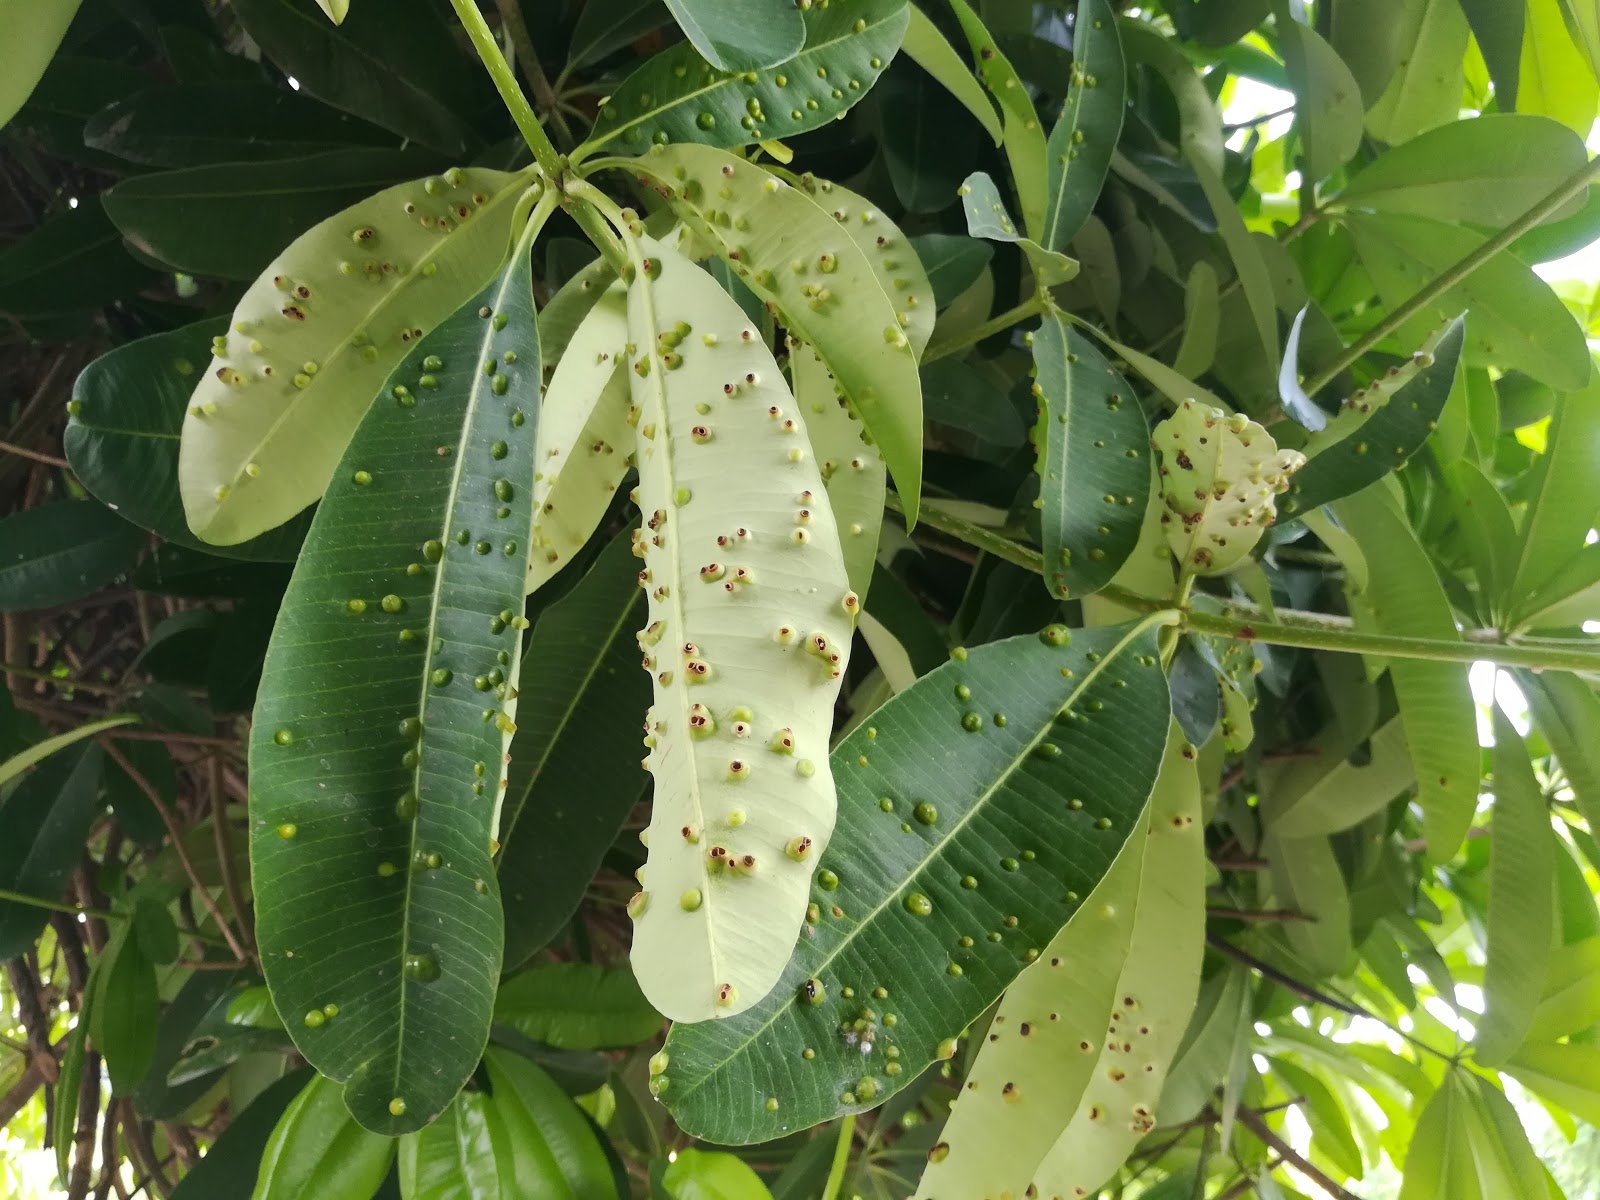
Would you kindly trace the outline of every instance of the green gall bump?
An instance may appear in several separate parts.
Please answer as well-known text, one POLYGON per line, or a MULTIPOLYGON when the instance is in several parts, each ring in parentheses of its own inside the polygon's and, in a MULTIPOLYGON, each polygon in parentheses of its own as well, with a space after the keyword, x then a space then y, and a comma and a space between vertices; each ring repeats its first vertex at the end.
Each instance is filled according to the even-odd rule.
POLYGON ((377 871, 378 876, 382 878, 388 878, 392 877, 396 874, 398 869, 394 863, 386 861, 379 864, 377 871))
POLYGON ((703 897, 699 888, 689 888, 682 893, 679 900, 680 908, 687 912, 694 912, 702 906, 703 897))
POLYGON ((961 885, 964 889, 971 890, 975 890, 979 885, 978 880, 973 875, 966 875, 961 880, 961 885))
POLYGON ((404 1115, 407 1109, 406 1102, 402 1099, 397 1097, 389 1101, 388 1110, 392 1116, 398 1117, 404 1115))
POLYGON ((1053 624, 1044 628, 1039 635, 1041 642, 1050 646, 1061 647, 1067 646, 1071 640, 1070 630, 1066 626, 1059 624, 1053 624))
POLYGON ((920 802, 913 808, 913 815, 918 823, 928 826, 934 825, 938 819, 938 811, 935 805, 928 802, 920 802))
POLYGON ((830 869, 823 868, 817 875, 817 885, 825 891, 834 891, 840 883, 838 875, 830 869))
POLYGON ((292 823, 283 823, 278 826, 276 832, 281 839, 288 840, 292 839, 298 834, 298 829, 296 825, 292 823))
POLYGON ((641 891, 634 894, 627 902, 626 910, 629 917, 636 920, 640 918, 648 908, 649 902, 649 892, 641 891))
POLYGON ((307 1012, 303 1018, 303 1022, 306 1027, 312 1029, 320 1028, 324 1024, 326 1019, 322 1011, 314 1009, 307 1012))
POLYGON ((292 732, 286 728, 277 730, 273 736, 273 741, 280 746, 287 746, 293 743, 294 738, 292 732))
POLYGON ((508 453, 508 445, 503 441, 497 441, 490 448, 491 457, 497 460, 504 459, 508 453))
POLYGON ((440 970, 437 960, 427 955, 413 955, 406 958, 403 968, 404 974, 409 978, 422 982, 434 982, 440 977, 440 970))
POLYGON ((440 668, 434 670, 431 674, 430 679, 433 685, 439 687, 447 686, 453 679, 453 672, 445 668, 440 668))
POLYGON ((879 806, 880 810, 886 813, 893 813, 895 806, 893 800, 887 797, 882 797, 879 801, 879 806))
POLYGON ((923 917, 931 915, 934 906, 927 896, 920 893, 911 893, 904 899, 904 908, 913 915, 923 917))
POLYGON ((970 732, 979 732, 983 727, 983 721, 980 715, 974 712, 968 712, 961 717, 961 724, 964 729, 970 732))
POLYGON ((346 606, 346 610, 353 614, 361 614, 365 612, 367 606, 365 600, 357 598, 347 601, 346 606))
POLYGON ((384 612, 393 614, 405 611, 406 603, 399 595, 389 594, 383 597, 380 604, 384 612))

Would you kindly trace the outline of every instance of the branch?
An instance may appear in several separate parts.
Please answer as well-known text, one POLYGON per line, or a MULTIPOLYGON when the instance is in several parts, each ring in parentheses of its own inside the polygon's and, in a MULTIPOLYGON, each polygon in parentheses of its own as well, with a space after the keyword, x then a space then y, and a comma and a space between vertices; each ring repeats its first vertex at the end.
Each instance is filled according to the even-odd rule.
POLYGON ((1445 293, 1465 280, 1478 269, 1524 234, 1548 218, 1600 176, 1600 156, 1571 176, 1502 230, 1434 278, 1413 296, 1395 309, 1332 362, 1304 383, 1307 395, 1315 395, 1393 332, 1445 293))
POLYGON ((1265 1121, 1251 1110, 1239 1107, 1236 1111, 1237 1119, 1258 1138, 1279 1155, 1282 1161, 1315 1183, 1334 1200, 1361 1200, 1357 1196, 1345 1189, 1305 1159, 1268 1127, 1265 1121))
POLYGON ((1048 302, 1042 294, 1037 294, 1013 308, 977 326, 946 339, 928 346, 921 357, 920 364, 925 365, 976 344, 1023 321, 1044 311, 1048 302))
POLYGON ((541 169, 553 184, 561 176, 561 160, 517 82, 475 0, 450 0, 457 16, 541 169))

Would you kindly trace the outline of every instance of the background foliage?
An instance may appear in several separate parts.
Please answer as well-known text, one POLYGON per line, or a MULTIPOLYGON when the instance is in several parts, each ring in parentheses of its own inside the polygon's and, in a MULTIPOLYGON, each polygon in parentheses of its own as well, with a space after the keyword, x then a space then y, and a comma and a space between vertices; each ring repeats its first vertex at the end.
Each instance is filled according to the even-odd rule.
MULTIPOLYGON (((267 647, 284 630, 427 604, 396 514, 388 542, 359 534, 405 398, 382 393, 313 521, 291 514, 321 485, 281 497, 273 518, 214 546, 185 520, 179 461, 195 385, 248 342, 227 315, 284 289, 253 282, 309 227, 338 218, 294 278, 332 272, 361 230, 391 232, 373 195, 425 206, 449 190, 483 228, 537 175, 451 7, 433 0, 0 0, 0 1175, 8 1194, 379 1197, 983 1197, 1040 1192, 1174 1198, 1591 1196, 1600 1123, 1600 410, 1588 339, 1600 332, 1600 271, 1551 265, 1600 236, 1600 195, 1585 143, 1600 111, 1600 16, 1589 0, 499 0, 489 17, 535 112, 595 207, 570 203, 536 230, 529 311, 481 335, 500 243, 485 234, 473 254, 443 255, 420 345, 369 356, 350 341, 355 386, 340 394, 317 368, 346 344, 307 325, 289 372, 310 357, 303 413, 260 470, 332 463, 370 400, 395 384, 473 397, 427 439, 501 458, 509 432, 493 378, 532 370, 585 404, 567 446, 632 445, 624 370, 551 378, 558 364, 619 350, 625 304, 590 306, 610 274, 586 236, 606 213, 662 238, 675 220, 727 294, 687 314, 730 338, 746 318, 786 359, 796 399, 823 412, 837 384, 874 445, 847 418, 834 436, 861 471, 824 473, 840 529, 864 528, 838 572, 865 602, 831 754, 841 808, 802 933, 772 995, 737 1017, 667 1029, 628 966, 631 880, 650 817, 634 722, 649 699, 632 635, 648 621, 629 532, 627 458, 595 450, 575 491, 544 491, 509 467, 467 519, 593 509, 545 565, 524 610, 505 609, 481 673, 428 661, 433 686, 477 689, 470 715, 414 727, 406 701, 329 711, 312 737, 372 729, 356 773, 400 794, 400 736, 488 762, 512 739, 498 873, 504 974, 480 951, 470 1004, 489 1047, 458 1047, 433 1107, 352 1099, 297 1052, 343 1035, 379 995, 273 1003, 260 971, 289 913, 268 850, 380 851, 364 837, 246 804, 262 756, 309 736, 285 713, 250 726, 267 647), (761 226, 768 180, 792 184, 783 221, 761 226)), ((325 860, 330 909, 298 917, 340 935, 381 888, 325 860)), ((334 770, 309 751, 296 778, 308 790, 334 770)), ((438 481, 416 485, 453 516, 457 497, 438 481)), ((440 919, 473 921, 470 900, 440 901, 440 919)), ((438 972, 424 953, 406 959, 413 980, 438 972)))

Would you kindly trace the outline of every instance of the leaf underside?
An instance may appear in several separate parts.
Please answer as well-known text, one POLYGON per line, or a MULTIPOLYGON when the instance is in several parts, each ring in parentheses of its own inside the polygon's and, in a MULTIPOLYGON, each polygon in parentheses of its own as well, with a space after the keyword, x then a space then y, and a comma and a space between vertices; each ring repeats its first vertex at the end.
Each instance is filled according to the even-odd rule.
POLYGON ((275 1001, 302 1052, 321 1072, 348 1083, 345 1100, 361 1124, 386 1135, 416 1130, 441 1112, 476 1065, 485 1042, 501 958, 501 911, 489 855, 505 747, 512 725, 532 487, 541 371, 526 247, 493 283, 421 341, 396 371, 353 438, 306 540, 268 651, 251 743, 251 854, 263 961, 275 1001))
POLYGON ((638 421, 641 584, 649 596, 648 624, 640 639, 655 687, 646 738, 655 789, 642 894, 636 898, 633 967, 651 1004, 672 1019, 694 1021, 738 1013, 763 998, 778 979, 804 914, 810 867, 830 839, 835 795, 826 749, 859 601, 849 590, 839 539, 800 412, 760 334, 712 277, 667 246, 643 239, 651 269, 641 269, 629 293, 630 324, 639 352, 629 369, 638 421))
POLYGON ((840 793, 839 828, 812 889, 813 913, 778 986, 758 1007, 729 1021, 674 1028, 665 1046, 666 1066, 654 1084, 681 1127, 698 1137, 735 1144, 767 1140, 880 1102, 954 1049, 954 1039, 1031 963, 1099 882, 1138 821, 1156 776, 1168 725, 1168 697, 1153 633, 1107 628, 1078 633, 1067 647, 1024 636, 982 646, 935 670, 881 708, 837 747, 833 756, 840 793))

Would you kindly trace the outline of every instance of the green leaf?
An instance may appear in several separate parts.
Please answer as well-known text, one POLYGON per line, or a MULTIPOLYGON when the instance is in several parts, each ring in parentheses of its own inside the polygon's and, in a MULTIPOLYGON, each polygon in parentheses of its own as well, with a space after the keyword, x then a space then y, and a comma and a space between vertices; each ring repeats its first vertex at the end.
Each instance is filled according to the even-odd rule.
MULTIPOLYGON (((762 301, 776 306, 789 330, 816 349, 882 454, 912 522, 921 496, 922 400, 910 330, 916 326, 907 309, 902 323, 898 289, 886 293, 878 282, 886 271, 897 270, 912 249, 884 243, 870 256, 860 248, 854 228, 842 238, 838 223, 804 192, 733 156, 707 147, 676 144, 630 165, 669 189, 668 203, 718 254, 736 264, 741 278, 762 301)), ((921 291, 909 273, 906 296, 921 291)))
POLYGON ((1404 0, 1399 13, 1387 10, 1382 18, 1393 25, 1399 49, 1396 66, 1382 95, 1369 106, 1365 128, 1372 137, 1391 144, 1402 143, 1434 127, 1458 120, 1464 83, 1462 63, 1470 40, 1470 29, 1457 0, 1404 0))
MULTIPOLYGON (((1153 69, 1171 91, 1179 119, 1179 147, 1184 159, 1219 178, 1224 168, 1224 145, 1219 108, 1201 76, 1177 45, 1141 20, 1124 17, 1119 20, 1119 30, 1124 54, 1129 66, 1146 65, 1153 69)), ((1226 207, 1234 208, 1230 197, 1226 207)))
POLYGON ((1250 977, 1246 970, 1236 965, 1213 973, 1202 985, 1195 1010, 1170 1069, 1161 1096, 1160 1119, 1170 1125, 1189 1120, 1210 1103, 1215 1095, 1217 1080, 1227 1078, 1240 1041, 1254 1036, 1250 1026, 1250 977))
POLYGON ((1509 225, 1582 167, 1587 155, 1580 138, 1556 122, 1544 117, 1499 113, 1448 123, 1392 148, 1362 169, 1340 194, 1340 201, 1374 213, 1394 213, 1490 227, 1509 225))
POLYGON ((252 280, 296 234, 385 188, 423 173, 439 160, 428 152, 351 148, 319 153, 295 160, 246 163, 231 162, 135 176, 103 193, 103 201, 112 220, 136 249, 183 272, 239 280, 252 280))
POLYGON ((1308 25, 1281 15, 1277 22, 1280 44, 1291 85, 1297 97, 1296 110, 1303 150, 1302 167, 1314 181, 1327 178, 1351 159, 1361 145, 1364 115, 1359 84, 1337 51, 1308 25))
POLYGON ((509 913, 505 941, 506 966, 517 967, 556 936, 572 917, 604 856, 639 797, 645 780, 636 758, 637 728, 618 714, 642 712, 649 702, 648 682, 639 672, 635 632, 645 624, 646 600, 637 584, 638 565, 626 535, 616 537, 572 591, 539 616, 527 648, 518 684, 521 718, 513 744, 498 863, 501 890, 509 913))
MULTIPOLYGON (((50 1131, 54 1145, 57 1180, 65 1190, 69 1185, 71 1159, 76 1143, 76 1131, 88 1032, 88 1012, 81 1008, 77 1019, 66 1039, 57 1077, 54 1109, 51 1115, 50 1131)), ((95 980, 92 968, 87 991, 92 992, 95 980)), ((99 1064, 96 1060, 95 1071, 99 1072, 99 1064)))
POLYGON ((671 1200, 771 1200, 771 1193, 754 1170, 734 1154, 690 1148, 679 1149, 662 1175, 662 1184, 671 1200))
POLYGON ((1306 970, 1323 977, 1343 973, 1353 953, 1350 898, 1346 880, 1330 841, 1326 836, 1288 837, 1269 834, 1263 840, 1261 855, 1270 862, 1273 892, 1281 907, 1302 914, 1306 919, 1286 922, 1283 930, 1291 947, 1306 970))
POLYGON ((1544 114, 1561 122, 1585 138, 1594 122, 1600 87, 1584 49, 1569 32, 1561 0, 1526 0, 1526 22, 1522 36, 1515 105, 1519 112, 1544 114))
POLYGON ((1479 1164, 1479 1176, 1486 1197, 1513 1196, 1541 1196, 1549 1194, 1546 1184, 1548 1173, 1533 1150, 1516 1109, 1495 1082, 1474 1073, 1464 1075, 1463 1082, 1470 1083, 1471 1099, 1468 1110, 1474 1156, 1479 1164))
POLYGON ((491 1047, 484 1056, 496 1106, 512 1146, 512 1187, 507 1189, 507 1195, 554 1200, 617 1200, 617 1186, 604 1150, 589 1119, 536 1064, 521 1056, 491 1047))
POLYGON ((1297 838, 1333 833, 1356 826, 1383 808, 1415 783, 1415 774, 1401 720, 1395 716, 1362 741, 1365 754, 1360 760, 1352 756, 1359 746, 1337 723, 1329 723, 1312 743, 1313 757, 1263 763, 1258 787, 1265 829, 1282 837, 1297 838))
POLYGON ((579 962, 537 964, 504 982, 497 996, 494 1011, 495 1022, 510 1026, 531 1039, 564 1049, 581 1050, 624 1047, 651 1039, 660 1029, 661 1019, 642 994, 630 970, 579 962))
POLYGON ((1476 1148, 1471 1144, 1465 1109, 1469 1101, 1470 1083, 1462 1079, 1463 1071, 1453 1067, 1426 1104, 1417 1120, 1405 1161, 1400 1200, 1479 1200, 1483 1195, 1480 1190, 1476 1164, 1476 1148))
MULTIPOLYGON (((159 167, 180 168, 219 163, 292 159, 346 147, 380 147, 394 144, 393 136, 371 125, 334 110, 301 93, 259 83, 204 83, 150 88, 98 110, 83 129, 84 143, 130 162, 159 167)), ((278 176, 281 185, 282 171, 294 169, 284 162, 278 176)))
POLYGON ((838 536, 816 461, 805 453, 805 424, 771 355, 742 312, 712 278, 672 249, 644 238, 648 260, 629 290, 630 327, 641 351, 630 373, 640 424, 638 505, 647 518, 638 538, 651 605, 640 641, 654 682, 654 702, 646 719, 655 790, 642 895, 629 904, 635 923, 632 963, 649 1001, 673 1020, 700 1020, 741 1012, 764 997, 776 981, 803 917, 810 865, 828 844, 835 801, 825 750, 859 601, 849 590, 838 536), (783 598, 781 614, 757 598, 770 593, 783 598))
POLYGON ((832 181, 781 171, 777 173, 804 192, 833 218, 860 250, 870 266, 884 295, 890 298, 898 325, 903 329, 915 355, 919 360, 931 337, 936 317, 936 304, 932 288, 922 263, 901 230, 882 210, 860 195, 832 181))
POLYGON ((123 247, 121 234, 108 216, 100 196, 93 196, 42 221, 28 234, 0 251, 0 312, 23 318, 44 318, 98 308, 138 292, 159 278, 150 268, 132 258, 123 247))
POLYGON ((1227 252, 1242 291, 1269 369, 1275 371, 1280 361, 1276 304, 1272 282, 1260 245, 1244 223, 1243 217, 1227 190, 1219 173, 1213 171, 1199 158, 1191 157, 1189 161, 1213 214, 1219 235, 1227 252))
MULTIPOLYGON (((827 6, 814 4, 800 13, 805 26, 805 45, 793 58, 770 68, 717 69, 686 42, 655 55, 624 80, 603 106, 588 139, 572 156, 575 163, 608 146, 613 153, 639 154, 653 146, 691 142, 730 148, 773 138, 786 138, 825 126, 850 109, 867 91, 894 55, 908 18, 904 0, 835 0, 827 6)), ((749 20, 738 20, 737 28, 750 29, 749 20)))
POLYGON ((350 0, 316 0, 319 5, 335 25, 341 24, 348 13, 350 0))
POLYGON ((1503 113, 1516 109, 1519 80, 1519 66, 1523 43, 1526 7, 1521 3, 1502 3, 1498 0, 1461 0, 1461 6, 1489 72, 1493 85, 1496 105, 1503 113))
POLYGON ((1039 241, 1050 250, 1064 250, 1089 216, 1101 192, 1120 135, 1127 102, 1127 80, 1113 6, 1106 0, 1081 0, 1074 28, 1073 65, 1061 113, 1048 138, 1048 200, 1039 241))
POLYGON ((489 286, 420 341, 362 421, 318 512, 289 585, 267 655, 252 729, 252 878, 258 895, 258 940, 268 983, 300 1050, 319 1070, 344 1082, 350 1110, 367 1128, 393 1134, 416 1130, 441 1113, 476 1064, 487 1035, 504 931, 490 853, 498 816, 504 751, 513 730, 521 619, 541 376, 527 247, 543 216, 531 222, 508 266, 489 286))
POLYGON ((833 376, 812 347, 799 343, 792 346, 789 362, 796 404, 805 417, 809 443, 820 472, 839 533, 848 585, 865 605, 874 574, 886 496, 886 469, 877 448, 863 439, 860 423, 840 394, 833 376))
POLYGON ((1048 288, 1070 280, 1078 274, 1078 263, 1073 259, 1056 251, 1048 250, 1032 239, 1019 234, 1007 211, 994 181, 982 171, 967 175, 958 191, 966 218, 968 231, 973 237, 1016 244, 1025 255, 1034 274, 1036 287, 1048 288))
POLYGON ((1591 733, 1600 726, 1600 698, 1584 678, 1574 673, 1550 671, 1538 672, 1522 671, 1517 673, 1517 681, 1527 700, 1537 728, 1549 744, 1572 790, 1578 808, 1594 829, 1600 822, 1600 749, 1591 733))
POLYGON ((24 748, 0 763, 0 785, 8 783, 34 765, 81 741, 110 729, 138 722, 139 718, 132 714, 117 714, 84 722, 60 734, 45 738, 24 748))
POLYGON ((954 1039, 1031 963, 1103 876, 1138 820, 1156 778, 1169 717, 1164 677, 1155 667, 1155 634, 1148 625, 1078 631, 1068 646, 1060 628, 992 643, 958 655, 888 702, 840 743, 833 756, 841 791, 838 829, 812 892, 815 907, 782 980, 762 1004, 733 1020, 673 1028, 653 1086, 686 1132, 723 1143, 761 1141, 879 1103, 954 1049, 954 1039))
POLYGON ((1542 1098, 1562 1107, 1591 1124, 1600 1124, 1600 1048, 1578 1043, 1530 1042, 1522 1045, 1501 1069, 1542 1098))
POLYGON ((504 260, 513 214, 528 177, 476 169, 452 171, 375 194, 301 234, 248 289, 233 313, 232 328, 213 345, 214 359, 203 365, 185 418, 179 456, 179 484, 189 525, 206 542, 235 545, 282 523, 320 497, 356 427, 383 383, 422 334, 430 332, 478 291, 504 260))
POLYGON ((95 989, 87 1005, 90 1038, 104 1060, 113 1095, 126 1097, 135 1091, 154 1059, 156 1029, 160 1003, 155 967, 144 952, 131 922, 124 922, 115 929, 95 972, 95 989))
POLYGON ((0 26, 11 31, 0 57, 0 127, 7 125, 26 101, 54 55, 78 9, 80 0, 4 0, 0 5, 0 26))
POLYGON ((568 53, 568 71, 596 62, 671 21, 671 15, 659 0, 591 0, 582 7, 574 26, 568 53))
POLYGON ((909 20, 902 43, 904 54, 936 80, 969 111, 989 135, 996 146, 1001 146, 1003 138, 1002 125, 993 103, 976 79, 968 63, 962 59, 939 30, 916 4, 908 6, 909 20))
MULTIPOLYGON (((1394 658, 1389 665, 1415 767, 1429 863, 1449 862, 1464 838, 1475 811, 1478 786, 1478 752, 1474 711, 1465 664, 1394 658)), ((1459 637, 1449 601, 1420 542, 1403 516, 1393 507, 1382 486, 1375 486, 1336 502, 1337 519, 1381 570, 1372 570, 1359 603, 1371 605, 1379 632, 1450 641, 1459 637)))
MULTIPOLYGON (((1556 947, 1550 951, 1541 994, 1524 1042, 1542 1043, 1565 1037, 1588 1029, 1600 1020, 1600 935, 1591 934, 1578 941, 1556 947)), ((1592 913, 1592 893, 1587 902, 1592 913)))
POLYGON ((250 1200, 263 1153, 278 1121, 288 1106, 301 1092, 313 1075, 310 1069, 303 1067, 274 1082, 252 1099, 242 1111, 231 1116, 227 1127, 198 1162, 187 1171, 170 1194, 170 1200, 250 1200))
POLYGON ((807 41, 807 28, 799 5, 780 5, 772 7, 754 21, 740 0, 664 0, 676 21, 700 54, 714 66, 725 71, 743 71, 772 67, 793 57, 807 41))
POLYGON ((61 500, 21 509, 0 520, 0 593, 0 612, 17 612, 63 605, 95 592, 132 568, 145 541, 141 532, 110 509, 92 501, 61 500))
POLYGON ((471 65, 453 48, 454 38, 438 7, 425 0, 388 0, 364 4, 335 28, 305 0, 239 0, 232 8, 245 32, 286 75, 295 79, 306 93, 436 151, 458 156, 477 148, 480 140, 463 118, 476 113, 480 92, 471 65))
POLYGON ((122 518, 177 545, 233 558, 290 562, 297 552, 310 521, 309 513, 248 541, 225 547, 211 547, 192 535, 185 520, 177 483, 180 433, 197 371, 208 361, 213 338, 226 332, 227 322, 217 318, 130 342, 96 358, 75 380, 63 442, 71 467, 87 489, 122 518))
POLYGON ((1454 511, 1455 525, 1476 592, 1475 603, 1486 624, 1498 626, 1503 614, 1503 598, 1510 583, 1519 548, 1519 539, 1506 498, 1491 479, 1473 462, 1463 459, 1443 466, 1442 473, 1454 511))
POLYGON ((880 121, 882 157, 894 194, 909 213, 936 213, 948 207, 956 198, 961 179, 980 146, 980 133, 965 117, 961 106, 931 75, 904 61, 897 62, 883 75, 874 94, 879 112, 895 114, 894 118, 880 121))
POLYGON ((1026 230, 1037 240, 1044 240, 1049 187, 1046 138, 1034 105, 1018 74, 979 17, 965 0, 948 0, 977 59, 979 78, 998 106, 1002 117, 1002 139, 1026 230))
POLYGON ((1310 1129, 1318 1152, 1337 1168, 1342 1177, 1361 1179, 1363 1174, 1361 1151, 1352 1132, 1350 1118, 1336 1092, 1314 1072, 1282 1058, 1272 1058, 1272 1070, 1282 1083, 1290 1096, 1300 1096, 1296 1106, 1310 1129))
POLYGON ((629 409, 629 386, 624 353, 629 341, 625 287, 614 283, 583 319, 557 365, 546 391, 545 413, 539 428, 534 501, 535 525, 526 586, 530 594, 568 563, 587 543, 610 506, 634 456, 636 438, 629 409))
POLYGON ((436 1122, 416 1133, 405 1134, 398 1142, 397 1165, 402 1195, 411 1200, 495 1200, 511 1193, 514 1150, 496 1099, 481 1091, 463 1090, 436 1122))
POLYGON ((340 1086, 326 1075, 314 1075, 281 1115, 262 1151, 258 1178, 250 1200, 369 1200, 389 1171, 395 1152, 395 1140, 366 1130, 352 1119, 342 1100, 340 1086))
POLYGON ((1427 442, 1448 400, 1461 354, 1469 317, 1459 316, 1434 333, 1414 355, 1345 400, 1336 416, 1305 445, 1306 463, 1292 479, 1280 507, 1285 515, 1308 513, 1322 505, 1362 490, 1403 465, 1427 442))
MULTIPOLYGON (((1401 344, 1420 344, 1431 330, 1466 309, 1469 313, 1464 354, 1467 365, 1517 369, 1555 388, 1574 390, 1585 386, 1590 378, 1590 361, 1582 330, 1547 284, 1508 252, 1500 252, 1428 304, 1396 332, 1401 344)), ((1420 288, 1482 244, 1482 235, 1459 225, 1399 214, 1376 216, 1353 214, 1347 220, 1360 260, 1369 273, 1384 304, 1392 310, 1411 298, 1420 288)))
POLYGON ((917 1195, 1089 1194, 1111 1174, 1141 1136, 1155 1126, 1165 1077, 1194 1007, 1203 947, 1203 829, 1194 754, 1175 722, 1169 730, 1161 770, 1146 813, 1109 871, 1080 909, 1006 992, 922 1179, 917 1195))
POLYGON ((985 241, 960 235, 929 233, 910 238, 909 242, 925 271, 938 308, 945 308, 975 282, 993 257, 993 250, 985 241))
POLYGON ((1503 1064, 1526 1037, 1543 990, 1552 937, 1555 845, 1545 801, 1521 736, 1497 704, 1494 710, 1493 770, 1495 797, 1491 852, 1483 990, 1485 1007, 1473 1041, 1474 1058, 1487 1067, 1503 1064))
POLYGON ((1514 628, 1547 604, 1551 585, 1583 547, 1600 507, 1593 486, 1593 465, 1600 460, 1600 380, 1580 392, 1562 396, 1546 433, 1546 445, 1520 532, 1521 552, 1502 598, 1510 610, 1508 627, 1514 628))
MULTIPOLYGON (((1331 13, 1329 39, 1334 49, 1350 68, 1359 85, 1364 105, 1369 108, 1382 95, 1404 51, 1405 22, 1395 19, 1394 0, 1342 0, 1331 13)), ((1402 7, 1413 7, 1419 0, 1404 0, 1402 7)))
POLYGON ((1180 376, 1194 377, 1206 372, 1214 362, 1220 316, 1218 280, 1216 270, 1208 261, 1201 259, 1191 267, 1186 281, 1183 334, 1171 368, 1180 376))
POLYGON ((1156 426, 1150 441, 1158 450, 1162 501, 1166 509, 1161 518, 1168 545, 1185 574, 1223 573, 1246 558, 1274 519, 1276 494, 1286 490, 1291 477, 1305 459, 1295 450, 1279 450, 1270 434, 1241 414, 1232 415, 1185 399, 1176 414, 1156 426))
POLYGON ((1151 472, 1146 419, 1134 391, 1092 343, 1052 310, 1046 312, 1032 342, 1039 416, 1033 435, 1037 451, 1036 470, 1040 479, 1042 546, 1050 591, 1063 597, 1077 597, 1103 588, 1123 565, 1138 539, 1151 472))

